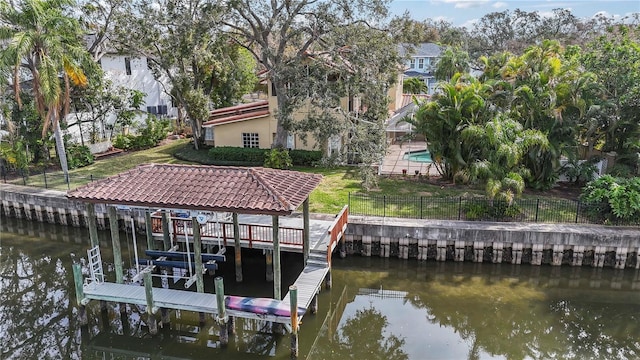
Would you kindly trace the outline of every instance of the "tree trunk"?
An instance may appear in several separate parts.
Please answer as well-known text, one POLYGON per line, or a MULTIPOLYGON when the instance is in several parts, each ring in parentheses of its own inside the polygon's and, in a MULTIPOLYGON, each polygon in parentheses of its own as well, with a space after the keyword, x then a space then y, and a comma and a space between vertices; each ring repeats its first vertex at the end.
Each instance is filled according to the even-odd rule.
POLYGON ((194 147, 198 151, 200 147, 200 132, 198 128, 199 124, 198 123, 195 119, 191 119, 191 123, 192 131, 193 135, 192 135, 194 147))
POLYGON ((277 82, 274 82, 274 88, 276 89, 277 101, 278 108, 279 114, 277 114, 277 120, 276 135, 273 143, 271 147, 274 148, 287 148, 287 141, 289 133, 288 129, 284 127, 284 123, 289 119, 285 118, 291 115, 287 112, 282 112, 282 109, 286 109, 288 107, 286 105, 287 101, 284 87, 279 85, 277 82))
POLYGON ((54 134, 57 154, 59 159, 61 168, 64 174, 65 182, 69 181, 68 165, 67 160, 64 143, 60 126, 59 121, 55 117, 54 112, 52 112, 52 117, 51 121, 53 122, 54 126, 54 134))

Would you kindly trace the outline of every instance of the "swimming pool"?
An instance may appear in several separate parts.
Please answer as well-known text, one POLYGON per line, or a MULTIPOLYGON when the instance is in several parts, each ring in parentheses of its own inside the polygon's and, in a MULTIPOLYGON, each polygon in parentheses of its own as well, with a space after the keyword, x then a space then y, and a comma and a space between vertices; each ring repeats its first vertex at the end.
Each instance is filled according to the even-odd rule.
POLYGON ((431 153, 427 150, 421 150, 419 151, 408 152, 404 155, 403 159, 416 162, 428 163, 432 163, 431 153))

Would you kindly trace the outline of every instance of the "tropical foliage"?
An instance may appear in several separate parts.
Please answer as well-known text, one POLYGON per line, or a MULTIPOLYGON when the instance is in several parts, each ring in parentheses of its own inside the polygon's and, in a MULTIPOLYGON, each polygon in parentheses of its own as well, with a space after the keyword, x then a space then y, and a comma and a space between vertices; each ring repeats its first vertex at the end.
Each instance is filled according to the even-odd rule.
POLYGON ((586 203, 593 213, 598 218, 614 224, 620 221, 638 219, 640 218, 640 177, 626 178, 616 178, 609 175, 605 175, 591 182, 584 188, 581 196, 581 200, 586 203))
POLYGON ((42 122, 42 138, 46 137, 49 130, 53 130, 55 137, 57 154, 66 179, 68 175, 68 164, 60 125, 61 119, 69 110, 69 95, 72 84, 76 86, 85 86, 87 80, 83 68, 91 65, 82 41, 80 26, 77 20, 64 13, 74 4, 71 0, 22 0, 15 8, 6 2, 0 3, 0 42, 4 41, 8 43, 2 54, 2 63, 13 68, 13 86, 17 105, 21 108, 21 88, 25 79, 24 68, 28 73, 35 106, 42 122))

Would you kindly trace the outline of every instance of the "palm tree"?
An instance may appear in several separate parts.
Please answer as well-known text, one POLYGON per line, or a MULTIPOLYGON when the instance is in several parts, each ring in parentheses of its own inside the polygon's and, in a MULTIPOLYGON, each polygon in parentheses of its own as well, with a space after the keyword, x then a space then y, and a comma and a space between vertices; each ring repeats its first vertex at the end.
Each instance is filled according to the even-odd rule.
POLYGON ((73 0, 21 0, 13 7, 6 2, 0 3, 0 41, 7 44, 2 56, 3 64, 12 68, 15 95, 19 107, 21 107, 20 92, 21 78, 26 70, 31 77, 36 108, 43 122, 43 139, 49 130, 53 128, 57 152, 66 181, 68 181, 68 168, 64 144, 60 127, 60 118, 68 114, 71 83, 82 86, 86 84, 86 77, 81 67, 82 62, 89 58, 88 53, 82 43, 81 28, 76 20, 64 14, 64 9, 73 5, 73 0))

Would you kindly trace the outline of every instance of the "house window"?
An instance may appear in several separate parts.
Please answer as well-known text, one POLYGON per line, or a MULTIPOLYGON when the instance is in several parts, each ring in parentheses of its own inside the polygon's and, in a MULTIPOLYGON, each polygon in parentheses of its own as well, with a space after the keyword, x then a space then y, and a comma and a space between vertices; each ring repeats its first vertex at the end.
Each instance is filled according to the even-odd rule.
POLYGON ((246 148, 259 148, 259 137, 258 133, 242 133, 243 147, 246 148))
POLYGON ((410 62, 410 68, 413 69, 414 69, 416 64, 415 59, 411 59, 410 62))
POLYGON ((206 127, 205 130, 205 141, 214 141, 214 128, 212 127, 206 127))
POLYGON ((422 58, 418 60, 418 67, 419 69, 423 69, 424 67, 424 59, 422 58))
POLYGON ((151 114, 155 114, 154 115, 158 114, 157 107, 155 106, 147 106, 147 112, 151 114))
POLYGON ((126 57, 124 58, 125 64, 126 75, 131 75, 131 62, 129 57, 126 57))
POLYGON ((271 96, 277 96, 275 85, 272 81, 271 84, 271 96))

